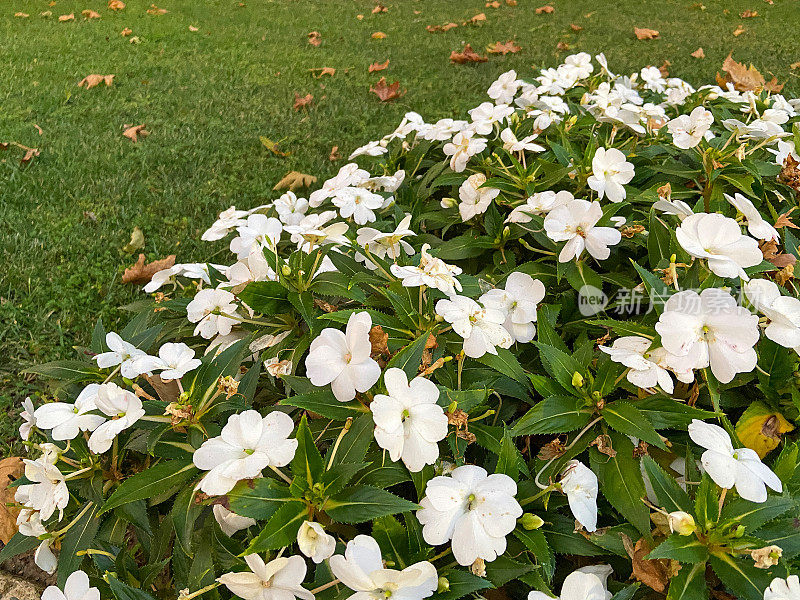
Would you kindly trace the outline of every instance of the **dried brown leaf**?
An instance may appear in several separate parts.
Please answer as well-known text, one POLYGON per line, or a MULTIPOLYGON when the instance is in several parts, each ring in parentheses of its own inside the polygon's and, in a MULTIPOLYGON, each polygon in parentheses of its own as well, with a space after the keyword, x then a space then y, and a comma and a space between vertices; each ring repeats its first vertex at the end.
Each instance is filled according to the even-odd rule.
POLYGON ((79 87, 84 87, 87 89, 93 88, 103 83, 108 87, 112 86, 115 75, 112 74, 108 75, 91 74, 82 79, 78 84, 79 87))
POLYGON ((549 14, 554 12, 554 7, 550 5, 543 5, 543 6, 536 8, 535 11, 536 14, 549 14))
POLYGON ((490 8, 499 8, 501 5, 499 1, 498 0, 494 0, 490 2, 486 2, 485 7, 490 8))
POLYGON ((443 25, 431 26, 429 25, 425 28, 430 32, 445 32, 451 29, 459 27, 458 23, 450 22, 443 25))
POLYGON ((573 23, 571 23, 570 26, 571 30, 577 32, 582 31, 583 29, 583 27, 573 23))
POLYGON ((465 44, 465 45, 461 52, 452 51, 450 57, 450 61, 457 64, 462 64, 476 62, 488 62, 488 56, 482 56, 477 53, 471 48, 470 44, 465 44))
POLYGON ((22 458, 16 457, 11 457, 0 460, 0 540, 3 544, 7 544, 17 531, 16 519, 20 509, 8 505, 15 505, 15 497, 16 487, 8 487, 12 482, 20 477, 24 474, 24 464, 22 458))
POLYGON ((199 30, 199 28, 195 26, 191 25, 187 29, 191 32, 198 32, 199 30))
POLYGON ((388 12, 388 8, 382 4, 378 4, 372 9, 371 13, 374 14, 383 13, 388 12))
POLYGON ((756 10, 752 10, 748 9, 739 14, 741 18, 753 18, 758 16, 758 11, 756 10))
POLYGON ((794 70, 796 69, 800 69, 800 61, 790 64, 790 69, 794 70))
POLYGON ((650 40, 659 38, 659 31, 647 28, 643 28, 635 27, 633 32, 638 40, 650 40))
POLYGON ((288 156, 292 153, 288 152, 283 152, 278 149, 278 143, 273 141, 265 136, 260 136, 260 142, 269 150, 276 155, 283 157, 288 156))
POLYGON ((743 26, 739 25, 738 25, 734 31, 732 33, 734 37, 737 37, 744 33, 746 30, 743 26))
POLYGON ((375 32, 371 35, 372 39, 385 39, 387 36, 384 32, 378 31, 376 32, 375 32))
POLYGON ((374 93, 383 102, 391 101, 400 97, 405 94, 405 90, 401 92, 400 89, 400 84, 398 80, 389 85, 385 77, 382 77, 377 83, 370 87, 370 92, 374 93))
POLYGON ((464 25, 468 24, 478 24, 486 21, 487 19, 485 13, 479 13, 472 17, 468 22, 464 23, 464 25))
POLYGON ((317 182, 317 177, 301 173, 297 171, 289 171, 273 188, 275 191, 284 189, 295 190, 304 187, 308 187, 317 182))
MULTIPOLYGON (((21 18, 28 18, 30 15, 28 13, 20 12, 16 12, 14 15, 14 17, 21 18)), ((1 525, 0 527, 1 529, 1 525)))
POLYGON ((304 96, 300 96, 296 91, 294 100, 293 107, 295 111, 299 111, 300 109, 307 108, 313 101, 313 95, 309 93, 304 96))
POLYGON ((83 10, 81 14, 86 19, 97 19, 101 18, 101 15, 97 12, 93 10, 83 10))
POLYGON ((59 22, 63 22, 74 21, 75 17, 74 13, 69 13, 71 14, 67 14, 59 16, 58 20, 59 22))
POLYGON ((487 51, 491 54, 500 54, 504 55, 510 53, 516 53, 520 51, 521 47, 516 44, 513 40, 509 40, 505 42, 495 42, 487 46, 487 51))
POLYGON ((329 161, 333 162, 338 160, 341 158, 338 145, 334 145, 331 150, 329 156, 329 161))
POLYGON ((326 75, 332 76, 336 73, 336 69, 331 67, 323 67, 319 68, 313 68, 309 70, 315 78, 320 78, 326 75))
POLYGON ((644 537, 640 539, 634 544, 628 536, 621 534, 623 545, 632 562, 632 577, 643 583, 659 593, 665 591, 673 574, 673 568, 668 560, 664 559, 656 560, 649 560, 645 558, 653 548, 644 537))
POLYGON ((385 70, 388 66, 390 62, 388 58, 384 63, 380 63, 376 62, 370 64, 368 69, 369 73, 385 70))
POLYGON ((120 32, 121 37, 122 36, 125 37, 129 36, 133 33, 131 29, 127 27, 120 32))
POLYGON ((704 48, 700 47, 698 49, 691 53, 691 56, 698 59, 702 59, 705 58, 705 54, 703 49, 704 48))
POLYGON ((570 47, 568 43, 563 41, 559 41, 556 46, 557 51, 565 51, 570 49, 570 47))
POLYGON ((126 5, 122 0, 108 0, 107 6, 109 10, 118 11, 125 9, 126 5))
POLYGON ((155 4, 151 4, 150 8, 148 8, 146 12, 151 15, 158 16, 164 15, 170 12, 165 9, 157 7, 155 4))
POLYGON ((722 70, 726 74, 723 78, 718 72, 717 77, 718 83, 723 86, 731 82, 738 91, 755 91, 763 89, 776 93, 781 91, 783 84, 779 84, 774 76, 771 81, 767 82, 764 77, 752 64, 748 67, 732 59, 732 53, 723 61, 722 70))
POLYGON ((374 358, 390 354, 388 346, 388 333, 386 333, 380 325, 374 325, 369 332, 369 339, 371 346, 371 357, 374 358))
POLYGON ((155 273, 162 270, 172 267, 175 263, 176 255, 170 255, 163 259, 157 260, 147 263, 145 255, 140 253, 137 262, 133 265, 125 269, 122 276, 122 283, 144 284, 149 283, 155 273))
POLYGON ((124 127, 123 136, 127 137, 134 143, 138 142, 140 137, 143 138, 147 137, 149 133, 145 128, 145 124, 139 125, 131 125, 127 124, 122 127, 124 127))
POLYGON ((313 31, 308 34, 308 43, 316 47, 320 46, 321 42, 321 34, 317 31, 313 31))
POLYGON ((789 217, 789 216, 799 207, 795 206, 788 211, 780 215, 776 221, 774 226, 776 229, 781 228, 787 227, 795 229, 800 229, 797 225, 795 225, 789 217))

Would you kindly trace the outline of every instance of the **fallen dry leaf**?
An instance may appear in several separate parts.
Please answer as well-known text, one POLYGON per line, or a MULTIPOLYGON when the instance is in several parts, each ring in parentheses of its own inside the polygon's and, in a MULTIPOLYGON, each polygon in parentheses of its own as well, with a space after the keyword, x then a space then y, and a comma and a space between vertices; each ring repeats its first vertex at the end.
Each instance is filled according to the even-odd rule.
POLYGON ((764 77, 752 64, 748 67, 732 59, 732 53, 723 61, 722 70, 726 74, 723 78, 718 72, 716 77, 719 85, 723 87, 728 83, 733 83, 734 87, 739 91, 755 91, 763 89, 776 93, 780 92, 784 84, 779 84, 774 76, 771 81, 767 82, 764 77))
POLYGON ((133 265, 125 269, 122 276, 122 283, 144 284, 149 283, 155 273, 162 270, 170 268, 175 264, 176 255, 170 255, 163 259, 157 260, 147 263, 145 255, 140 253, 137 262, 133 265))
POLYGON ((19 513, 19 509, 6 505, 14 505, 15 501, 14 496, 16 492, 16 487, 8 487, 9 484, 20 477, 24 474, 24 464, 21 457, 9 457, 0 461, 0 540, 3 544, 7 544, 17 531, 16 518, 19 513))
POLYGON ((108 75, 90 74, 82 79, 78 84, 79 87, 84 87, 87 89, 93 88, 103 83, 108 87, 112 86, 115 75, 113 74, 108 75))
POLYGON ((317 31, 313 31, 308 34, 308 43, 316 47, 320 46, 321 42, 321 34, 317 31))
POLYGON ((518 3, 517 0, 505 0, 507 5, 510 6, 517 6, 518 3))
POLYGON ((469 21, 464 23, 465 26, 468 23, 472 24, 476 24, 484 22, 487 20, 485 13, 479 13, 472 17, 469 21))
POLYGON ((40 13, 40 16, 44 18, 48 18, 52 17, 52 11, 44 11, 40 13))
POLYGON ((71 14, 63 15, 59 16, 58 20, 59 22, 63 22, 74 21, 75 17, 74 13, 69 13, 71 14))
POLYGON ((372 14, 375 14, 388 12, 388 8, 382 4, 378 4, 371 10, 372 14))
POLYGON ((388 66, 390 62, 388 58, 384 63, 375 62, 369 65, 369 70, 368 68, 369 73, 385 70, 388 66))
POLYGON ((794 70, 796 69, 800 69, 800 61, 790 64, 790 69, 794 70))
POLYGON ((494 0, 490 2, 486 2, 485 7, 490 8, 498 8, 501 6, 499 1, 495 0, 494 0))
POLYGON ((582 31, 583 29, 583 27, 573 23, 571 23, 570 26, 571 30, 577 32, 582 31))
POLYGON ((632 577, 643 583, 658 592, 662 592, 666 589, 670 579, 674 575, 672 563, 668 559, 650 560, 644 559, 653 548, 644 537, 640 539, 634 544, 628 536, 621 534, 623 545, 632 562, 632 577))
POLYGON ((333 162, 338 160, 341 158, 338 145, 336 145, 332 147, 332 148, 329 155, 329 161, 333 162))
POLYGON ((86 19, 97 19, 101 18, 101 15, 97 12, 93 10, 83 10, 81 14, 86 19))
POLYGON ((384 39, 388 36, 385 33, 378 31, 376 32, 375 32, 371 35, 372 39, 384 39))
POLYGON ((195 32, 199 31, 199 28, 195 26, 190 25, 188 28, 190 32, 195 32))
POLYGON ((739 25, 733 32, 733 36, 737 37, 744 33, 746 30, 743 26, 739 25))
POLYGON ((134 143, 138 142, 139 137, 144 138, 148 136, 149 132, 145 129, 145 125, 131 125, 127 124, 122 127, 124 127, 123 136, 127 137, 134 143))
POLYGON ((634 34, 638 40, 648 40, 655 39, 659 37, 659 32, 656 30, 646 28, 642 28, 634 27, 634 34))
POLYGON ((559 41, 556 46, 557 50, 560 51, 565 51, 570 49, 570 48, 569 44, 563 41, 559 41))
POLYGON ((165 9, 157 7, 155 4, 151 4, 151 6, 146 12, 151 15, 158 16, 163 15, 168 13, 169 12, 165 9))
POLYGON ((370 353, 371 357, 376 358, 385 355, 390 355, 391 353, 388 346, 388 333, 386 333, 380 325, 374 325, 369 332, 369 339, 371 346, 371 351, 370 353))
POLYGON ((30 15, 26 13, 22 12, 16 12, 14 15, 14 17, 21 18, 28 18, 30 15))
POLYGON ((385 77, 382 77, 377 83, 370 87, 370 92, 375 93, 382 102, 386 102, 400 97, 405 94, 405 91, 400 92, 400 84, 398 80, 391 84, 388 84, 385 77))
POLYGON ((363 20, 364 16, 363 14, 357 14, 356 17, 359 20, 363 20))
POLYGON ((43 131, 42 129, 39 125, 35 124, 33 124, 33 127, 36 129, 40 136, 43 135, 43 131))
POLYGON ((510 40, 505 42, 495 42, 487 46, 487 51, 492 54, 500 54, 504 55, 510 53, 516 53, 520 51, 521 47, 516 44, 513 40, 510 40))
POLYGON ((126 27, 120 33, 121 36, 126 37, 132 34, 132 30, 131 29, 126 27))
POLYGON ((787 227, 795 229, 800 229, 789 217, 789 216, 799 207, 795 206, 788 211, 780 215, 776 221, 774 227, 777 229, 787 227))
POLYGON ((313 95, 309 93, 305 96, 301 96, 295 91, 295 95, 293 107, 295 111, 299 111, 300 109, 305 108, 313 102, 313 95))
POLYGON ((122 0, 108 0, 107 6, 109 10, 119 11, 125 9, 126 5, 122 0))
POLYGON ((317 177, 310 175, 301 173, 297 171, 289 171, 273 188, 274 191, 285 189, 294 190, 304 187, 308 187, 317 182, 317 177))
POLYGON ((780 252, 776 241, 774 240, 760 242, 759 247, 762 253, 764 259, 771 263, 779 269, 783 269, 787 267, 792 266, 796 263, 796 257, 793 255, 780 252))
POLYGON ((36 148, 30 148, 20 145, 19 147, 25 150, 25 153, 20 161, 23 165, 28 163, 34 158, 40 156, 40 150, 36 148))
POLYGON ((754 10, 748 10, 750 9, 743 11, 740 15, 741 18, 753 18, 758 16, 758 11, 754 10))
POLYGON ((471 48, 470 44, 465 44, 465 45, 461 52, 452 51, 449 58, 451 62, 458 64, 462 64, 474 62, 488 62, 488 56, 482 56, 477 53, 471 48))
POLYGON ((331 67, 324 67, 320 68, 313 68, 309 70, 315 78, 320 78, 325 75, 332 76, 336 73, 336 69, 331 67))
POLYGON ((549 14, 554 12, 554 7, 550 5, 545 5, 539 7, 535 9, 535 13, 538 14, 549 14))
POLYGON ((430 26, 431 25, 426 26, 427 31, 432 32, 444 32, 459 26, 457 23, 451 22, 444 25, 430 26))
POLYGON ((264 136, 260 136, 260 142, 269 150, 273 153, 279 156, 285 157, 290 155, 292 153, 280 151, 278 148, 278 142, 275 142, 268 138, 264 136))
POLYGON ((670 61, 666 60, 665 59, 663 63, 659 68, 659 70, 662 76, 662 77, 666 78, 669 77, 669 73, 668 69, 671 65, 670 61))
POLYGON ((700 59, 705 58, 705 54, 703 48, 699 47, 696 51, 692 52, 691 55, 692 57, 700 59))
POLYGON ((130 241, 120 249, 125 253, 130 254, 144 247, 145 243, 144 235, 141 229, 137 226, 135 226, 131 233, 130 241))

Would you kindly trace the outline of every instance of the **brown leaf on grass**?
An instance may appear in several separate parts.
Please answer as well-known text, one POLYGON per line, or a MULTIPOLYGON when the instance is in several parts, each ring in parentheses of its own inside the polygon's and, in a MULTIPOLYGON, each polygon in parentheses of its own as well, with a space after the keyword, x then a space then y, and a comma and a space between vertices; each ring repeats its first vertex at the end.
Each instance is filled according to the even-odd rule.
POLYGON ((565 51, 570 49, 570 47, 568 43, 563 41, 559 41, 556 46, 557 51, 565 51))
POLYGON ((23 165, 28 163, 34 158, 40 156, 40 150, 36 148, 30 148, 20 145, 19 147, 26 151, 20 161, 23 165))
POLYGON ((359 20, 363 20, 364 16, 363 14, 357 14, 356 17, 359 20))
POLYGON ((484 22, 487 20, 485 13, 479 13, 469 19, 469 21, 464 23, 464 25, 471 24, 476 24, 484 22))
POLYGON ((52 11, 44 11, 40 13, 40 16, 43 18, 48 18, 52 17, 53 14, 52 11))
POLYGON ((285 189, 288 189, 292 191, 304 187, 308 187, 316 183, 317 177, 301 173, 297 171, 289 171, 273 188, 274 191, 285 189))
POLYGON ((444 25, 431 26, 431 25, 426 26, 427 31, 434 33, 435 32, 444 32, 459 26, 457 23, 451 22, 444 25))
POLYGON ((405 91, 400 92, 400 84, 398 80, 389 85, 385 77, 382 77, 377 83, 370 87, 370 92, 374 93, 383 102, 387 102, 398 98, 405 94, 405 91))
POLYGON ((278 149, 278 143, 273 141, 265 136, 260 136, 260 142, 270 151, 276 155, 284 157, 290 155, 290 152, 283 152, 278 149))
POLYGON ((321 34, 317 31, 313 31, 308 34, 308 43, 316 47, 320 46, 321 42, 321 34))
POLYGON ((145 124, 139 125, 133 125, 127 124, 122 127, 124 128, 123 135, 128 138, 134 143, 138 142, 140 137, 143 138, 147 137, 149 133, 145 128, 145 124))
POLYGON ((756 10, 752 10, 748 9, 739 14, 741 18, 753 18, 758 16, 758 11, 756 10))
POLYGON ((517 0, 505 0, 505 1, 508 6, 517 6, 518 3, 517 0))
POLYGON ((338 145, 334 145, 331 150, 328 159, 332 162, 339 160, 341 158, 338 145))
POLYGON ((63 22, 74 21, 75 17, 74 12, 69 14, 59 16, 58 20, 59 22, 63 22))
POLYGON ((755 91, 763 89, 776 93, 780 92, 784 84, 779 84, 774 76, 771 81, 767 82, 764 77, 752 64, 748 67, 732 59, 732 54, 729 54, 723 62, 722 69, 726 75, 724 77, 717 73, 717 81, 722 88, 728 83, 732 83, 737 91, 755 91))
POLYGON ((388 66, 390 62, 388 58, 384 63, 380 63, 376 62, 370 64, 368 69, 369 73, 385 70, 388 66))
POLYGON ((631 539, 626 534, 621 534, 623 545, 632 562, 632 577, 643 583, 658 592, 662 592, 666 589, 670 579, 674 574, 674 568, 668 559, 650 560, 645 559, 652 549, 649 542, 644 538, 639 539, 634 545, 631 539))
POLYGON ((660 74, 661 72, 662 77, 666 78, 669 77, 669 73, 668 69, 671 65, 670 61, 666 60, 665 60, 659 68, 660 74))
POLYGON ((28 18, 30 15, 28 13, 20 12, 16 12, 14 15, 14 17, 21 18, 28 18))
POLYGON ((145 255, 140 253, 137 262, 133 265, 125 269, 122 276, 122 283, 143 284, 149 283, 155 273, 162 270, 170 268, 175 264, 176 255, 170 255, 163 259, 157 260, 147 263, 145 255))
POLYGON ((371 13, 374 14, 383 13, 388 12, 388 8, 382 4, 378 4, 372 9, 371 13))
POLYGON ((130 28, 126 27, 120 33, 121 36, 126 37, 131 35, 132 34, 132 30, 130 28))
POLYGON ((113 74, 108 75, 90 74, 82 79, 78 84, 79 87, 84 87, 87 89, 93 88, 103 83, 108 87, 112 86, 115 75, 113 74))
POLYGON ((388 346, 388 333, 386 333, 380 325, 374 325, 369 332, 369 339, 371 346, 371 357, 376 358, 385 355, 389 355, 390 353, 388 346))
POLYGON ((697 50, 691 53, 691 56, 698 59, 702 59, 705 58, 705 54, 703 48, 700 46, 697 50))
POLYGON ((325 75, 332 76, 336 74, 336 69, 331 67, 324 67, 320 68, 313 68, 309 70, 315 78, 320 78, 325 75))
POLYGON ((796 69, 800 69, 800 61, 790 64, 790 69, 794 70, 796 69))
POLYGON ((130 241, 120 249, 126 253, 131 254, 144 247, 145 243, 144 235, 141 229, 137 226, 135 226, 131 233, 130 241))
POLYGON ((485 7, 490 8, 498 8, 501 6, 499 1, 498 0, 494 0, 490 2, 486 2, 485 7))
POLYGON ((43 135, 43 131, 41 127, 37 124, 33 124, 33 126, 37 131, 40 136, 43 135))
POLYGON ((487 46, 487 51, 491 54, 500 54, 505 55, 509 53, 516 53, 520 51, 521 47, 516 44, 513 40, 509 40, 505 42, 495 42, 487 46))
POLYGON ((300 109, 307 108, 313 101, 314 96, 310 93, 304 96, 300 96, 296 91, 294 100, 293 107, 295 111, 299 111, 300 109))
POLYGON ((126 5, 122 0, 108 0, 107 6, 109 10, 118 11, 125 9, 126 5))
POLYGON ((166 13, 170 12, 165 9, 157 7, 155 4, 151 4, 151 7, 147 9, 147 13, 151 15, 158 16, 168 14, 166 13))
POLYGON ((571 30, 577 32, 582 31, 583 29, 583 27, 573 23, 571 23, 570 26, 571 30))
POLYGON ((195 26, 190 25, 188 28, 189 31, 192 32, 198 32, 199 30, 199 28, 195 26))
POLYGON ((97 12, 93 10, 83 10, 81 14, 86 19, 97 19, 101 18, 101 15, 97 12))
POLYGON ((734 37, 737 37, 744 33, 746 30, 743 26, 739 25, 732 33, 734 37))
POLYGON ((554 7, 550 5, 544 5, 535 9, 535 13, 538 14, 549 14, 554 12, 554 7))
POLYGON ((465 44, 465 45, 461 52, 452 51, 449 58, 451 62, 458 64, 462 64, 476 62, 488 62, 488 56, 482 56, 477 53, 471 48, 470 44, 465 44))
POLYGON ((386 34, 380 31, 376 31, 378 32, 375 32, 371 35, 372 39, 384 39, 388 36, 386 34))
POLYGON ((8 487, 12 482, 20 477, 24 474, 24 464, 21 457, 10 457, 0 460, 0 540, 3 544, 7 544, 17 531, 16 519, 20 509, 8 505, 14 505, 15 501, 14 497, 16 492, 17 487, 8 487))
POLYGON ((786 227, 796 229, 800 229, 797 225, 795 225, 789 217, 789 216, 799 207, 795 206, 788 211, 780 215, 776 221, 774 227, 777 229, 786 227))
POLYGON ((659 31, 647 28, 643 28, 635 27, 633 32, 638 40, 650 40, 659 38, 659 31))

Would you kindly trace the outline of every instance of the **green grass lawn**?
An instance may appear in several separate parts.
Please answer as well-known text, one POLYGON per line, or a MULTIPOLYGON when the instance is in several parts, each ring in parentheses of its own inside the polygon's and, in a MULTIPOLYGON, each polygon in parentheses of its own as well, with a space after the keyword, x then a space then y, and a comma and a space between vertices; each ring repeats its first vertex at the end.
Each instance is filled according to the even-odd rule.
MULTIPOLYGON (((387 12, 372 14, 374 2, 363 0, 159 0, 158 5, 170 12, 158 17, 146 13, 151 0, 128 0, 123 12, 109 11, 104 0, 59 0, 52 7, 44 0, 3 0, 0 11, 0 140, 40 148, 41 155, 23 168, 16 149, 0 153, 0 411, 4 412, 37 387, 18 373, 26 365, 71 355, 73 345, 86 344, 98 316, 111 328, 122 316, 118 307, 137 297, 139 288, 120 284, 121 271, 136 258, 121 252, 135 226, 143 229, 148 260, 175 253, 180 261, 228 258, 224 244, 201 244, 199 234, 227 206, 248 207, 276 197, 271 187, 290 169, 325 177, 345 163, 328 159, 335 144, 344 158, 356 147, 389 131, 408 110, 417 110, 428 120, 459 115, 482 100, 487 86, 502 72, 513 67, 523 77, 533 75, 532 67, 556 65, 571 51, 604 52, 617 73, 670 61, 670 72, 697 85, 710 82, 728 52, 787 82, 787 91, 798 92, 798 72, 789 65, 800 60, 800 42, 794 32, 800 19, 800 1, 721 0, 680 0, 599 2, 595 0, 553 0, 553 14, 534 13, 545 0, 518 0, 517 6, 486 7, 483 0, 386 0, 387 12), (514 39, 523 50, 475 65, 450 65, 449 54, 467 42, 480 51, 492 42, 514 39), (408 91, 396 102, 383 105, 368 89, 382 74, 408 91), (483 11, 487 18, 481 25, 460 27, 443 33, 428 33, 425 26, 464 21, 483 11), (88 74, 115 74, 114 86, 85 90, 76 84, 88 74), (125 124, 145 124, 151 135, 136 145, 121 135, 125 124), (638 42, 632 33, 635 26, 659 30, 661 39, 638 42), (293 111, 294 93, 315 95, 310 111, 293 111), (288 157, 277 157, 259 143, 260 135, 278 141, 288 157), (335 67, 335 76, 315 79, 309 69, 335 67), (369 74, 369 63, 391 60, 387 71, 369 74), (316 48, 306 41, 308 32, 320 31, 322 44, 316 48), (101 19, 82 19, 85 8, 99 11, 101 19), (739 18, 745 9, 758 10, 757 18, 739 18), (59 23, 58 16, 75 12, 75 21, 59 23), (702 45, 706 59, 689 56, 702 45), (384 31, 386 39, 372 39, 371 34, 384 31), (130 38, 119 35, 125 27, 133 30, 130 38), (732 33, 740 24, 746 31, 737 37, 732 33), (568 44, 569 50, 557 50, 559 41, 568 44)), ((14 439, 13 419, 0 421, 0 454, 14 439)))

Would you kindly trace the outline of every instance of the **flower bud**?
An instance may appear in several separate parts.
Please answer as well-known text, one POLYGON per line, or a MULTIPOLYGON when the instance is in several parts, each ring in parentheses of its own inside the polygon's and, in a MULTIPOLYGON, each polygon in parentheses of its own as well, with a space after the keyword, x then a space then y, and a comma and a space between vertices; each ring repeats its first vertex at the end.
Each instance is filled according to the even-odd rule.
POLYGON ((288 265, 282 265, 281 270, 281 271, 284 276, 288 276, 291 275, 292 271, 291 267, 288 265))
POLYGON ((446 197, 441 200, 440 204, 444 209, 452 208, 456 207, 458 203, 456 199, 448 197, 446 197))
POLYGON ((446 577, 442 576, 438 578, 437 585, 437 593, 444 593, 450 591, 450 585, 449 581, 446 577))
POLYGON ((689 514, 683 511, 675 511, 668 514, 668 522, 671 531, 682 536, 687 536, 693 534, 696 529, 696 524, 694 518, 689 514))
POLYGON ((578 388, 582 388, 584 384, 584 380, 583 376, 578 372, 576 370, 573 374, 572 379, 572 383, 573 387, 578 388))
POLYGON ((521 523, 524 529, 529 530, 534 530, 540 528, 544 523, 543 519, 537 515, 530 513, 524 513, 521 519, 521 523))

